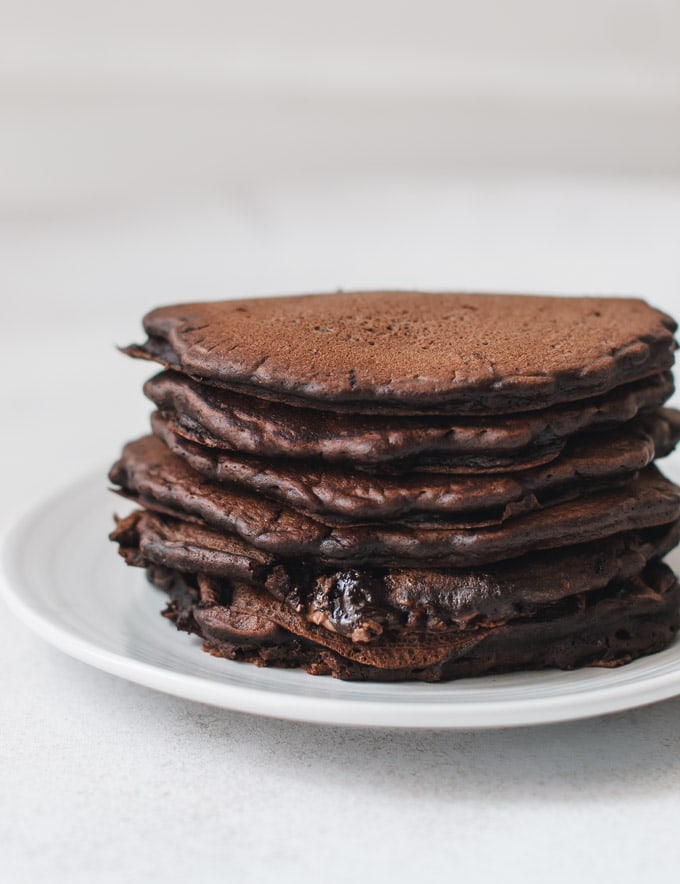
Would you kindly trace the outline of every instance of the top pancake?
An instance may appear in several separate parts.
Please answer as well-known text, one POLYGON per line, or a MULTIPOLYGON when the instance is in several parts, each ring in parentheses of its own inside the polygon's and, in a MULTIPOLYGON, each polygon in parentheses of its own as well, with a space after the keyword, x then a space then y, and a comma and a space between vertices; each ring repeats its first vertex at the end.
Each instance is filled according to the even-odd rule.
POLYGON ((148 342, 126 348, 130 355, 151 359, 209 383, 264 397, 335 410, 365 412, 482 414, 533 410, 602 394, 620 385, 666 370, 672 365, 674 320, 640 300, 620 298, 562 298, 508 295, 435 294, 412 292, 354 292, 344 293, 187 304, 158 308, 144 318, 148 342))

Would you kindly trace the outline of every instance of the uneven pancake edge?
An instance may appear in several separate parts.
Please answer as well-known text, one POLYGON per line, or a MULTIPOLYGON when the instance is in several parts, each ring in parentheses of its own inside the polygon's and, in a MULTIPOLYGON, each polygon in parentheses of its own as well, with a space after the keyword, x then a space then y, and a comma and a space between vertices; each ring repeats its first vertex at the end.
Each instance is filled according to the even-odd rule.
POLYGON ((673 521, 680 515, 680 490, 651 465, 623 487, 591 493, 571 502, 558 503, 543 511, 530 512, 496 526, 467 529, 454 524, 436 528, 384 523, 334 526, 244 490, 211 482, 192 470, 155 437, 147 436, 126 445, 121 460, 115 464, 109 476, 124 496, 152 510, 236 534, 262 551, 284 556, 310 558, 327 563, 359 565, 371 560, 380 565, 453 566, 470 566, 521 555, 534 549, 543 549, 600 539, 621 531, 647 527, 673 521))
POLYGON ((171 599, 166 614, 180 629, 203 637, 205 650, 213 654, 260 665, 302 667, 312 674, 328 675, 351 680, 414 680, 435 681, 517 670, 551 668, 572 669, 578 666, 618 666, 666 647, 675 638, 680 620, 680 586, 669 568, 657 562, 648 566, 643 574, 633 580, 574 598, 569 606, 559 605, 553 617, 533 618, 448 637, 388 637, 375 646, 361 646, 309 623, 283 607, 278 600, 266 598, 246 587, 233 586, 231 601, 225 605, 210 599, 213 586, 200 587, 200 577, 194 579, 165 569, 150 569, 149 578, 168 593, 171 599))
POLYGON ((591 544, 582 544, 545 554, 537 553, 476 569, 337 569, 321 567, 312 562, 281 559, 261 552, 237 538, 141 509, 118 521, 110 538, 119 544, 119 552, 129 565, 143 568, 158 567, 188 574, 201 574, 208 579, 246 584, 271 595, 312 622, 360 642, 370 642, 392 628, 421 631, 461 630, 503 622, 528 614, 535 608, 636 576, 653 559, 662 557, 679 542, 680 521, 644 531, 628 532, 591 544))
POLYGON ((671 452, 680 438, 680 412, 663 409, 608 431, 583 435, 569 440, 562 454, 546 464, 511 473, 491 472, 481 475, 413 471, 405 476, 363 471, 312 460, 294 461, 261 457, 223 449, 209 449, 174 432, 174 424, 158 412, 152 415, 152 431, 170 450, 207 479, 246 488, 301 512, 342 521, 393 520, 402 517, 426 518, 428 514, 480 513, 483 520, 497 521, 544 505, 561 494, 578 496, 598 484, 615 484, 671 452), (489 516, 497 510, 500 516, 489 516))
POLYGON ((356 411, 377 402, 403 409, 435 406, 464 413, 525 411, 605 393, 615 387, 672 367, 676 322, 639 299, 567 298, 390 292, 375 292, 187 304, 156 309, 145 317, 146 344, 127 347, 130 356, 153 359, 203 381, 264 395, 291 397, 291 401, 310 401, 318 407, 348 404, 356 411), (389 326, 390 315, 404 309, 414 317, 388 336, 389 352, 394 351, 395 368, 388 373, 387 342, 377 346, 349 332, 356 327, 389 326), (475 337, 487 343, 470 353, 469 330, 462 319, 482 312, 483 319, 472 326, 475 337), (524 349, 515 338, 499 342, 499 335, 517 334, 520 325, 518 313, 526 315, 524 349), (458 353, 450 343, 465 335, 467 351, 458 353), (334 329, 329 313, 350 328, 334 329), (583 354, 567 355, 578 339, 583 354), (580 322, 579 337, 567 325, 580 322), (422 338, 428 346, 410 346, 422 338), (396 343, 407 343, 403 353, 396 347, 396 343), (321 334, 327 321, 331 334, 321 334), (526 365, 510 364, 525 359, 526 365))
POLYGON ((271 403, 232 393, 213 391, 176 373, 163 372, 145 382, 144 391, 165 418, 173 423, 175 432, 208 447, 233 449, 265 456, 294 458, 317 457, 336 462, 346 461, 369 469, 388 464, 395 469, 422 464, 432 471, 478 468, 484 472, 501 465, 510 470, 560 450, 568 436, 597 426, 626 422, 639 414, 658 409, 673 392, 672 375, 663 374, 618 388, 605 396, 528 413, 493 417, 413 416, 358 416, 292 408, 280 403, 271 403))

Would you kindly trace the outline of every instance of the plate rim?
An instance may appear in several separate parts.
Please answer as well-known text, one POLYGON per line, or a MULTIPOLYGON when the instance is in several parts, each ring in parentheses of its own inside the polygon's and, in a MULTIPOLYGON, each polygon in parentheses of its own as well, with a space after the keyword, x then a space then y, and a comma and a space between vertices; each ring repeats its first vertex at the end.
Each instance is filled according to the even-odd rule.
MULTIPOLYGON (((225 709, 266 717, 333 726, 440 730, 493 729, 552 724, 619 712, 652 704, 680 694, 680 660, 676 669, 632 682, 616 683, 590 690, 522 699, 478 701, 465 703, 464 697, 455 703, 442 699, 409 704, 398 701, 377 701, 277 692, 169 669, 110 650, 77 634, 64 623, 34 607, 20 592, 28 584, 19 572, 18 552, 32 524, 58 506, 67 494, 90 490, 94 480, 101 481, 108 469, 92 471, 64 485, 27 510, 5 534, 2 544, 0 592, 13 614, 42 639, 62 652, 100 670, 161 692, 225 709)), ((225 665, 241 666, 250 665, 224 660, 225 665)), ((615 678, 617 670, 610 670, 615 678)))

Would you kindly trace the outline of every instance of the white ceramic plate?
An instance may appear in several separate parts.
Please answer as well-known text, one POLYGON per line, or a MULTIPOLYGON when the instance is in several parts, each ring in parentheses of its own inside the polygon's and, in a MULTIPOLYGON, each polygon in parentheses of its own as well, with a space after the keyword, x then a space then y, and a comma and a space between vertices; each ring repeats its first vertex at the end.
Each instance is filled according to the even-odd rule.
POLYGON ((680 693, 680 641, 665 651, 615 670, 592 668, 569 673, 551 671, 469 679, 443 684, 401 684, 389 685, 350 683, 297 671, 266 669, 216 658, 202 652, 199 639, 177 632, 171 623, 159 615, 166 595, 148 585, 141 570, 126 567, 106 537, 112 526, 112 514, 122 504, 107 490, 104 471, 65 490, 23 521, 9 537, 5 550, 5 592, 9 605, 28 626, 61 650, 100 669, 168 693, 230 709, 289 719, 344 725, 423 728, 471 728, 538 724, 592 716, 651 703, 680 693))

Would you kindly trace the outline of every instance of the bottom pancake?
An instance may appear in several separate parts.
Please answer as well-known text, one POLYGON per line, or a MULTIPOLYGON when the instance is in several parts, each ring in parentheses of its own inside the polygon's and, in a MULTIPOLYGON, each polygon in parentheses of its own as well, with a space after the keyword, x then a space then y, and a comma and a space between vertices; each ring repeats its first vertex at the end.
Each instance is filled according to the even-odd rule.
POLYGON ((314 562, 277 558, 254 548, 238 537, 148 511, 137 511, 119 521, 111 535, 128 564, 146 568, 153 566, 189 574, 200 574, 224 585, 246 584, 264 590, 309 621, 356 642, 372 642, 391 629, 439 631, 452 628, 462 629, 503 623, 564 599, 637 576, 651 560, 661 558, 679 542, 680 521, 641 531, 626 532, 595 543, 576 545, 547 553, 540 552, 485 567, 459 569, 321 568, 314 562))
POLYGON ((374 643, 357 642, 314 623, 263 589, 158 567, 148 568, 149 579, 168 593, 171 599, 165 614, 183 630, 201 636, 206 651, 219 656, 263 666, 298 667, 315 674, 335 676, 342 679, 387 681, 406 680, 440 681, 485 674, 552 668, 567 670, 583 666, 614 667, 665 648, 673 639, 680 624, 680 585, 670 569, 660 561, 652 561, 637 576, 536 608, 531 614, 500 624, 466 629, 452 628, 435 631, 388 629, 374 643))

